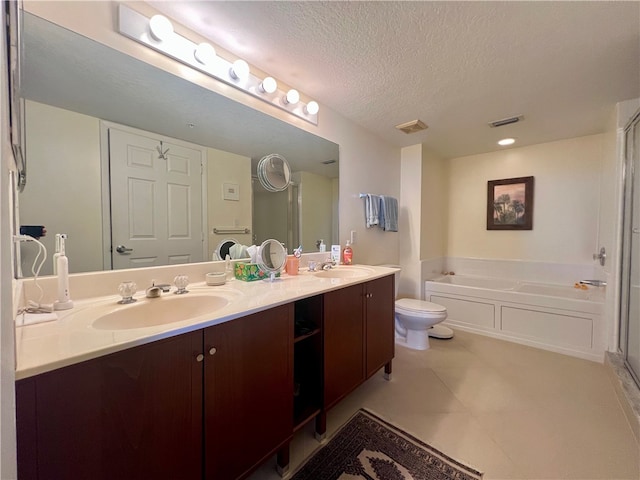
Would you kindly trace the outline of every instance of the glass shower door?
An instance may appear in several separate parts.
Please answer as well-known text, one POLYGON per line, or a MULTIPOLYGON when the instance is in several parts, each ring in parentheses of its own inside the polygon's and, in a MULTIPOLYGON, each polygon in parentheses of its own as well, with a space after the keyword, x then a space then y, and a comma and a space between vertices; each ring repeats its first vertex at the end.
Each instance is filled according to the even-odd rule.
POLYGON ((621 300, 621 331, 620 344, 627 366, 640 387, 640 116, 637 116, 625 133, 625 199, 623 227, 623 254, 621 300))

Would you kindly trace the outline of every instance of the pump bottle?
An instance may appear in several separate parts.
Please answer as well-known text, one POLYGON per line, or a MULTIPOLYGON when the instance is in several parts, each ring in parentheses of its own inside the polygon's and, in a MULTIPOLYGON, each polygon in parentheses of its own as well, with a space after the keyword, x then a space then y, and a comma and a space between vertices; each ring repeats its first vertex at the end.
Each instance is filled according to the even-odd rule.
POLYGON ((353 262, 353 250, 351 246, 351 244, 349 240, 347 240, 346 245, 343 251, 343 264, 346 265, 351 265, 353 262))

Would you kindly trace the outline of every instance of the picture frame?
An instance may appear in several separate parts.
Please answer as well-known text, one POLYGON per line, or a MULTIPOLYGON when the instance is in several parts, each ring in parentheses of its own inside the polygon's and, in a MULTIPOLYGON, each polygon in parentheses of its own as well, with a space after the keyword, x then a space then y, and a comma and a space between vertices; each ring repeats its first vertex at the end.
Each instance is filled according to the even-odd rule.
POLYGON ((534 185, 534 176, 487 181, 487 230, 533 230, 534 185))

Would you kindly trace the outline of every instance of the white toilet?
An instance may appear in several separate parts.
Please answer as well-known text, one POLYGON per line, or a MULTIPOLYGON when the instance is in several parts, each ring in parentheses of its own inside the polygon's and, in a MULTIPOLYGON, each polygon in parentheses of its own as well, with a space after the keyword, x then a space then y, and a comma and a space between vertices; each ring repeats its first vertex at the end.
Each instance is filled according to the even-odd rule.
MULTIPOLYGON (((395 301, 395 342, 417 350, 425 350, 429 348, 429 336, 436 338, 453 338, 453 330, 438 324, 447 318, 447 311, 445 307, 431 302, 409 298, 404 298, 395 301)), ((395 273, 396 299, 398 294, 400 271, 395 273)))

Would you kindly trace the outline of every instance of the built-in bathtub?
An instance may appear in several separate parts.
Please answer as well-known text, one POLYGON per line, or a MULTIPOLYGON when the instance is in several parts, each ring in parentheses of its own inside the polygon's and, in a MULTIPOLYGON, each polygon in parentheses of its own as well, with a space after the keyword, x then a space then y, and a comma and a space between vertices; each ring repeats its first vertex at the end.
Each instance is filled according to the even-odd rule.
POLYGON ((605 295, 603 287, 589 287, 580 290, 571 285, 557 285, 469 275, 446 275, 425 282, 425 299, 447 307, 448 317, 445 323, 453 327, 596 361, 603 362, 605 347, 602 313, 605 295))

